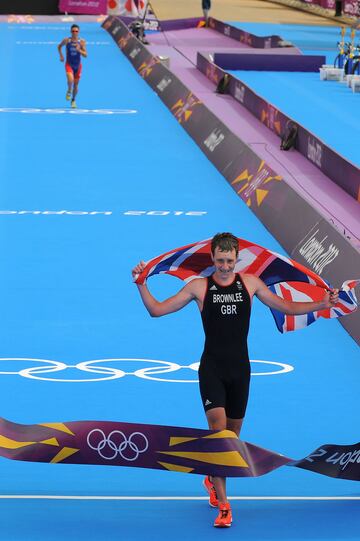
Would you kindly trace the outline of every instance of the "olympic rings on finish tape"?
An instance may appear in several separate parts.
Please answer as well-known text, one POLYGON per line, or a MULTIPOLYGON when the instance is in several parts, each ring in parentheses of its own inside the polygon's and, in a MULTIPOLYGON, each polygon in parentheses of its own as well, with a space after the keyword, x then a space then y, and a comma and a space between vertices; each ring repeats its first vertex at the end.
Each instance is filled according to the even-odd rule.
POLYGON ((87 443, 90 448, 97 451, 100 457, 106 460, 114 460, 118 455, 125 460, 131 462, 137 460, 140 454, 146 452, 149 446, 148 440, 144 434, 140 432, 133 432, 128 438, 121 430, 113 430, 107 437, 102 429, 94 429, 87 435, 87 443))

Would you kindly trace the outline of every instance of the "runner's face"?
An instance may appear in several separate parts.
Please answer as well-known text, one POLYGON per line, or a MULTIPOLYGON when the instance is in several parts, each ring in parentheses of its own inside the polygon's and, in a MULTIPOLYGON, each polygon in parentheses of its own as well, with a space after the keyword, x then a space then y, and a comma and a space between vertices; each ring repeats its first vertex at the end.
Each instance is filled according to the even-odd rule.
POLYGON ((215 266, 216 271, 215 272, 218 278, 225 280, 228 279, 229 275, 233 273, 235 266, 237 257, 236 254, 236 250, 234 249, 231 251, 222 251, 217 247, 212 255, 212 259, 215 266))

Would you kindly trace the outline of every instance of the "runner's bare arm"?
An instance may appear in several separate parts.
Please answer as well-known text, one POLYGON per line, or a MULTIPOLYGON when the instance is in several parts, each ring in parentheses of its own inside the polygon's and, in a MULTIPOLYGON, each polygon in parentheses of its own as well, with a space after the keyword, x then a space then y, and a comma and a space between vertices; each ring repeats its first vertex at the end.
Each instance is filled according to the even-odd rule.
POLYGON ((283 313, 289 315, 300 315, 315 311, 331 308, 337 304, 338 300, 338 290, 324 291, 324 296, 321 301, 309 302, 296 302, 285 300, 271 292, 262 280, 255 276, 246 275, 246 285, 249 286, 250 292, 258 297, 260 301, 269 307, 278 310, 283 313))
MULTIPOLYGON (((158 317, 175 312, 187 305, 188 303, 197 298, 197 296, 194 291, 194 286, 193 282, 188 283, 178 293, 173 296, 168 298, 163 301, 159 301, 153 297, 146 284, 137 284, 138 289, 144 304, 149 313, 153 317, 158 317)), ((145 267, 145 262, 141 262, 132 269, 132 276, 135 278, 145 267)))
POLYGON ((65 46, 68 40, 68 38, 64 38, 60 43, 57 48, 60 56, 60 61, 62 62, 64 61, 64 57, 62 53, 62 47, 65 46))
POLYGON ((83 57, 87 57, 86 41, 82 39, 80 41, 80 45, 78 49, 78 51, 83 57))
POLYGON ((153 317, 158 317, 178 311, 195 298, 189 289, 192 284, 188 284, 173 296, 161 301, 156 300, 149 291, 146 284, 141 285, 137 285, 143 302, 149 313, 153 317))

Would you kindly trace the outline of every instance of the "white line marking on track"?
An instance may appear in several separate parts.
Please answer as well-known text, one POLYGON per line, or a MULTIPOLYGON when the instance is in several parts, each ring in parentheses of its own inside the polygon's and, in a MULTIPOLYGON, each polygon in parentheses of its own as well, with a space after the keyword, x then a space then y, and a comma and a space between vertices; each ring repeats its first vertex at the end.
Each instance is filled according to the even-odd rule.
POLYGON ((0 113, 9 113, 32 114, 51 114, 58 115, 62 114, 81 115, 129 115, 138 113, 138 110, 128 109, 93 109, 69 108, 71 107, 63 108, 8 108, 2 107, 0 109, 0 113))
MULTIPOLYGON (((204 501, 208 500, 208 497, 184 496, 88 496, 66 495, 0 495, 0 499, 10 499, 59 500, 108 500, 131 501, 204 501)), ((360 501, 360 496, 234 496, 230 496, 228 500, 237 501, 352 501, 356 500, 360 501)))
MULTIPOLYGON (((54 45, 58 45, 58 41, 15 41, 16 45, 49 45, 53 46, 54 45)), ((111 44, 111 42, 105 41, 87 41, 86 44, 88 46, 95 45, 99 45, 103 46, 103 45, 107 46, 111 44)))

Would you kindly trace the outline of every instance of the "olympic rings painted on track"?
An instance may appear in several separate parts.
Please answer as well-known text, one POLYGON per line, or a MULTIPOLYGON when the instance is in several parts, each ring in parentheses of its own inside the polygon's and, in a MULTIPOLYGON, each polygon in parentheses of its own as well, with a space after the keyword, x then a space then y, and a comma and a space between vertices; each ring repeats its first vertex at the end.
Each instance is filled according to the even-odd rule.
POLYGON ((149 444, 148 440, 145 435, 139 432, 134 432, 127 438, 125 434, 121 431, 117 430, 112 431, 107 437, 101 429, 94 429, 87 435, 87 441, 88 445, 91 449, 96 450, 101 457, 106 460, 114 460, 119 454, 125 461, 136 461, 140 454, 145 452, 148 448, 149 444))
MULTIPOLYGON (((87 383, 118 379, 128 376, 135 376, 141 379, 171 383, 198 383, 197 378, 187 379, 174 379, 159 377, 162 374, 167 374, 177 372, 181 370, 194 372, 198 372, 199 362, 195 362, 188 365, 183 365, 173 362, 161 360, 138 358, 118 358, 102 359, 83 361, 76 364, 69 364, 59 361, 31 358, 0 358, 0 375, 16 375, 27 378, 43 381, 71 383, 87 383), (68 369, 72 369, 84 373, 101 375, 98 377, 93 377, 89 376, 83 379, 48 377, 42 374, 54 374, 68 369), (114 366, 101 366, 101 363, 109 364, 114 363, 126 363, 127 365, 131 363, 143 363, 152 365, 136 369, 130 372, 126 371, 114 366), (10 363, 22 367, 18 370, 2 370, 2 365, 10 363), (43 363, 39 366, 26 366, 27 363, 43 363)), ((279 362, 260 360, 250 360, 251 364, 262 364, 266 366, 273 366, 274 370, 256 372, 252 368, 252 376, 268 376, 284 374, 293 371, 294 367, 291 365, 279 362)))

